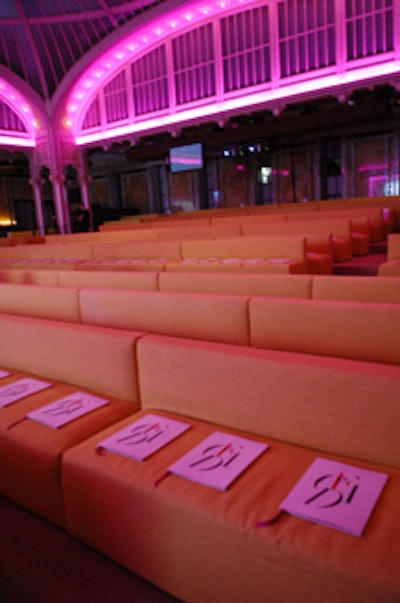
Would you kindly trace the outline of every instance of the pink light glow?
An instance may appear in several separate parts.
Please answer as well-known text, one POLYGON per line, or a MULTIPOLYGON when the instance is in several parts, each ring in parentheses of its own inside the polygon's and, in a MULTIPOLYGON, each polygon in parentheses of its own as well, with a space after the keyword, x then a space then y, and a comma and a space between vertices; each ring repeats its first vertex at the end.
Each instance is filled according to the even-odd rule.
POLYGON ((171 109, 167 115, 160 113, 157 117, 153 115, 149 118, 130 116, 129 123, 104 126, 82 134, 81 127, 86 112, 99 90, 127 65, 159 44, 161 36, 172 37, 178 33, 247 4, 258 4, 258 0, 213 0, 207 3, 201 2, 191 4, 189 13, 187 7, 170 12, 151 24, 144 26, 99 57, 80 77, 71 92, 62 122, 63 127, 69 129, 77 145, 84 145, 128 135, 159 131, 167 126, 178 125, 189 122, 198 122, 207 117, 217 118, 221 115, 226 116, 238 110, 277 109, 285 102, 315 97, 323 91, 329 90, 333 94, 345 93, 349 86, 366 81, 372 82, 387 81, 390 77, 399 75, 399 64, 394 60, 383 62, 378 56, 376 65, 360 61, 356 65, 353 61, 348 70, 343 70, 343 65, 332 66, 323 70, 285 78, 259 86, 257 92, 250 92, 245 88, 240 92, 236 92, 233 98, 228 96, 210 97, 207 104, 186 109, 179 106, 175 111, 171 109))
POLYGON ((133 35, 129 36, 99 57, 81 76, 76 83, 66 104, 66 112, 71 124, 70 129, 75 137, 79 134, 81 120, 97 89, 105 84, 107 80, 124 66, 124 64, 132 61, 132 56, 139 55, 147 51, 152 44, 159 43, 161 35, 168 36, 207 19, 212 15, 220 14, 226 11, 227 5, 230 9, 248 4, 257 3, 258 0, 231 0, 227 3, 213 0, 205 5, 203 1, 191 4, 190 13, 186 7, 169 13, 163 17, 136 31, 133 35), (81 103, 80 110, 75 112, 70 110, 73 103, 72 99, 79 99, 81 103), (128 55, 126 49, 130 51, 128 55))
POLYGON ((32 148, 36 147, 36 140, 31 138, 25 138, 14 135, 10 136, 6 135, 0 135, 0 145, 13 146, 17 147, 32 148))
POLYGON ((10 136, 4 130, 0 137, 0 144, 16 146, 17 147, 36 147, 36 133, 41 124, 38 119, 34 114, 29 102, 8 82, 0 78, 0 97, 18 116, 24 125, 27 133, 10 131, 10 136))
POLYGON ((378 171, 386 170, 390 167, 386 164, 366 164, 360 166, 357 171, 359 172, 378 171))
MULTIPOLYGON (((246 91, 240 96, 217 103, 211 101, 209 104, 178 111, 173 114, 160 115, 138 121, 131 121, 130 123, 85 134, 76 134, 75 141, 77 145, 85 145, 102 140, 108 140, 131 134, 140 134, 144 132, 160 131, 164 128, 177 124, 199 123, 199 121, 221 114, 226 116, 244 108, 267 107, 268 103, 277 104, 288 99, 300 98, 310 93, 317 93, 328 89, 333 91, 339 87, 347 85, 351 82, 362 81, 373 76, 380 77, 387 71, 393 72, 394 64, 371 66, 347 73, 333 74, 317 77, 295 83, 287 78, 283 81, 281 87, 272 89, 264 89, 263 91, 250 94, 246 91)), ((77 123, 77 114, 69 113, 72 132, 77 123)))
POLYGON ((286 177, 290 176, 290 171, 286 169, 280 170, 273 169, 271 174, 284 176, 286 177))

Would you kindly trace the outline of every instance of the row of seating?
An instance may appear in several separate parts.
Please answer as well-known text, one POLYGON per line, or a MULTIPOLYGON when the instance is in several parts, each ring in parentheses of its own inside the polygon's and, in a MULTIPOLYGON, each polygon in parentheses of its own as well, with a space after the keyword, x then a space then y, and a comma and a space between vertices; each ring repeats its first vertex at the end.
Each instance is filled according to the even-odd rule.
POLYGON ((274 221, 301 219, 301 215, 324 219, 330 211, 339 212, 341 216, 367 216, 375 224, 383 222, 385 228, 390 230, 394 226, 395 230, 400 230, 400 198, 395 196, 387 197, 380 197, 350 198, 319 201, 311 201, 304 203, 291 203, 259 205, 245 205, 238 207, 226 207, 189 211, 182 211, 171 214, 157 214, 125 216, 118 222, 107 222, 100 227, 102 232, 121 231, 132 229, 155 228, 181 226, 191 223, 198 226, 207 224, 216 226, 218 224, 228 223, 236 220, 245 223, 256 219, 274 221))
POLYGON ((325 299, 288 298, 251 295, 133 290, 66 287, 38 285, 19 285, 2 283, 0 287, 0 313, 35 317, 77 323, 160 334, 241 345, 315 353, 380 362, 397 363, 400 359, 400 341, 397 334, 400 324, 400 303, 393 302, 394 294, 391 302, 351 301, 341 301, 325 299))
MULTIPOLYGON (((323 275, 296 275, 228 272, 224 273, 203 272, 105 271, 17 269, 12 270, 0 269, 0 288, 2 283, 14 285, 24 284, 84 288, 94 287, 98 288, 172 292, 200 293, 257 296, 354 301, 362 301, 396 303, 400 303, 400 289, 398 277, 355 276, 323 275)), ((27 289, 22 297, 17 288, 15 304, 19 296, 28 301, 33 289, 27 289)), ((6 298, 5 288, 3 288, 3 304, 6 298)))
POLYGON ((324 274, 332 274, 333 263, 349 260, 353 256, 369 254, 371 242, 382 241, 394 224, 390 214, 386 215, 380 207, 361 208, 314 211, 293 211, 288 213, 266 212, 248 216, 220 214, 216 217, 201 217, 189 219, 159 218, 153 221, 129 223, 126 230, 68 235, 49 235, 43 239, 52 244, 43 250, 44 245, 39 243, 34 250, 31 245, 22 245, 12 249, 0 249, 0 261, 9 267, 26 263, 48 264, 68 264, 87 269, 117 269, 214 270, 221 271, 232 270, 324 274), (68 243, 68 251, 62 248, 68 243))
POLYGON ((76 242, 73 237, 59 244, 43 244, 0 249, 0 265, 8 268, 21 267, 52 267, 56 264, 68 268, 73 266, 79 269, 130 269, 185 270, 189 269, 226 271, 231 270, 273 272, 331 274, 334 261, 349 260, 353 254, 363 255, 369 252, 370 239, 368 234, 351 233, 349 221, 338 220, 331 223, 311 223, 313 227, 295 224, 295 229, 288 228, 289 224, 277 235, 266 230, 263 234, 249 233, 245 235, 213 238, 191 238, 189 233, 181 233, 182 239, 160 240, 118 240, 103 242, 95 237, 98 233, 91 233, 91 242, 76 242))
POLYGON ((168 271, 116 272, 65 270, 67 262, 60 262, 60 270, 23 268, 2 269, 0 279, 16 279, 0 284, 0 361, 0 388, 28 377, 47 381, 48 387, 3 408, 0 389, 0 493, 18 502, 186 603, 213 601, 247 603, 325 600, 330 603, 393 603, 399 599, 400 520, 397 507, 400 493, 399 419, 400 349, 397 334, 400 326, 399 285, 396 277, 340 277, 303 274, 254 274, 168 271), (279 512, 281 501, 318 456, 387 474, 389 479, 361 538, 279 512), (270 447, 223 493, 169 473, 171 464, 215 431, 253 439, 270 447), (141 463, 98 446, 105 439, 139 420, 146 421, 150 412, 161 425, 166 419, 184 422, 191 428, 141 463), (29 418, 27 414, 52 402, 67 398, 78 391, 102 397, 108 404, 59 428, 50 428, 29 418))
POLYGON ((224 269, 230 266, 236 270, 254 271, 307 273, 305 237, 301 235, 288 236, 242 237, 229 237, 217 239, 153 241, 80 242, 71 242, 59 244, 47 244, 0 249, 0 265, 5 268, 44 267, 75 268, 92 270, 105 268, 131 270, 149 269, 164 270, 179 270, 181 266, 185 267, 188 261, 196 259, 201 266, 206 261, 211 270, 211 265, 224 269))
MULTIPOLYGON (((400 370, 398 336, 400 312, 399 304, 338 302, 304 299, 204 295, 81 288, 80 319, 94 324, 0 313, 0 368, 9 372, 0 380, 0 386, 12 386, 24 378, 42 379, 50 386, 17 402, 0 407, 0 492, 53 523, 186 603, 213 601, 256 603, 269 599, 277 603, 324 600, 328 603, 394 603, 400 596, 398 561, 400 554, 400 460, 398 443, 400 370), (319 457, 382 472, 390 476, 361 538, 289 515, 279 516, 279 505, 312 462, 319 457), (170 465, 216 430, 268 444, 268 449, 224 492, 169 474, 170 465), (147 421, 150 412, 162 426, 164 420, 182 421, 190 427, 184 434, 141 462, 98 447, 102 441, 139 420, 147 421), (27 415, 55 401, 68 399, 78 391, 102 397, 107 404, 54 430, 27 415), (214 337, 217 329, 227 329, 229 322, 235 340, 214 337), (248 324, 252 341, 243 337, 248 324)), ((65 288, 53 287, 54 295, 68 294, 65 288)), ((37 287, 18 285, 21 291, 37 287)), ((53 297, 53 307, 62 301, 53 297)))

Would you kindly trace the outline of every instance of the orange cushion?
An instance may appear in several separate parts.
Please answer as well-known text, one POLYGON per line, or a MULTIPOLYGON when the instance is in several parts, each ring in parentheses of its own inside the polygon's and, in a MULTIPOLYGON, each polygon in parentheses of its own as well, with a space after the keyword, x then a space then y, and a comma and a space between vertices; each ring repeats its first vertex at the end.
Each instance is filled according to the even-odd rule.
POLYGON ((398 427, 400 420, 398 393, 400 386, 400 367, 312 355, 219 344, 152 335, 138 341, 138 361, 142 408, 156 408, 181 414, 252 433, 322 450, 335 454, 340 454, 400 468, 400 449, 398 445, 398 427))
POLYGON ((80 303, 82 322, 113 327, 120 329, 133 329, 183 337, 241 344, 248 344, 248 327, 247 296, 234 296, 172 292, 137 291, 100 289, 81 289, 80 294, 80 303))
POLYGON ((250 302, 250 314, 251 344, 257 347, 261 347, 353 359, 400 365, 400 305, 366 302, 278 299, 253 297, 250 302))
MULTIPOLYGON (((61 456, 65 450, 105 427, 131 414, 138 409, 138 405, 131 402, 122 401, 115 398, 100 396, 110 401, 110 403, 58 429, 53 429, 30 419, 22 420, 28 412, 68 395, 79 389, 73 386, 54 382, 51 387, 0 409, 0 492, 32 511, 61 526, 65 526, 64 505, 61 484, 61 456)), ((14 374, 12 380, 26 375, 14 374)))
MULTIPOLYGON (((137 462, 110 452, 98 455, 95 444, 132 421, 125 420, 65 452, 63 463, 64 486, 68 529, 72 534, 138 574, 182 600, 194 603, 214 602, 245 603, 304 601, 320 601, 348 603, 394 602, 400 597, 400 575, 397 568, 400 555, 400 517, 398 511, 400 492, 400 470, 390 470, 390 479, 361 539, 290 516, 285 516, 269 527, 257 528, 256 522, 274 517, 282 500, 317 455, 315 451, 286 444, 267 438, 270 448, 223 493, 173 475, 154 485, 172 463, 218 427, 190 419, 192 427, 176 440, 143 462, 137 462)), ((180 415, 168 415, 180 419, 180 415)))

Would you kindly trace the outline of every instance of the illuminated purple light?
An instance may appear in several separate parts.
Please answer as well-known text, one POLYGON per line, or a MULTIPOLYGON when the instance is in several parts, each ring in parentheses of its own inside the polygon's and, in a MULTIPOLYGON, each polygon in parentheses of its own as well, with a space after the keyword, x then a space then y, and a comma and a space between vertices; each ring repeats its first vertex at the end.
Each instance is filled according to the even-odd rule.
MULTIPOLYGON (((218 103, 212 102, 208 104, 179 111, 173 114, 161 115, 138 121, 133 121, 128 124, 118 126, 104 130, 85 134, 76 135, 75 139, 76 145, 85 145, 102 140, 108 140, 131 134, 139 134, 146 132, 158 131, 180 123, 194 123, 216 115, 220 113, 227 115, 247 107, 264 107, 269 104, 277 104, 288 99, 300 98, 308 94, 329 90, 333 93, 338 88, 373 77, 381 77, 387 74, 392 74, 395 66, 391 63, 386 65, 368 66, 348 73, 332 74, 318 77, 304 81, 297 82, 282 81, 280 87, 250 94, 246 91, 240 96, 222 101, 218 103)), ((71 113, 69 118, 72 129, 76 124, 71 113)))
POLYGON ((290 171, 286 169, 279 170, 275 169, 273 169, 272 172, 273 175, 280 175, 286 177, 290 176, 290 171))
POLYGON ((209 19, 210 15, 217 15, 234 8, 257 2, 258 0, 216 0, 206 3, 202 2, 191 4, 189 13, 187 7, 169 13, 165 16, 153 22, 151 26, 145 26, 110 49, 91 65, 80 77, 74 87, 66 104, 66 115, 63 120, 64 128, 67 123, 73 135, 77 137, 79 130, 79 122, 85 109, 93 98, 93 92, 103 85, 109 78, 126 64, 132 62, 132 58, 138 56, 147 50, 151 46, 158 43, 162 35, 174 34, 194 24, 209 19), (80 101, 80 110, 76 111, 76 101, 80 101))
POLYGON ((40 126, 39 121, 34 114, 30 105, 24 97, 8 82, 0 78, 0 97, 20 118, 26 129, 26 133, 18 133, 14 132, 7 134, 5 130, 0 136, 0 144, 9 145, 20 147, 36 147, 36 134, 40 126))
POLYGON ((191 5, 189 12, 187 7, 170 13, 137 31, 106 52, 82 74, 72 91, 66 106, 66 113, 63 119, 63 127, 69 129, 77 145, 84 145, 128 135, 150 132, 182 123, 198 122, 207 117, 226 116, 238 110, 265 108, 277 109, 284 102, 313 97, 323 91, 329 90, 333 94, 342 94, 349 86, 365 81, 384 81, 393 76, 399 74, 399 63, 393 60, 384 62, 377 58, 378 64, 368 64, 361 60, 357 65, 353 60, 349 71, 339 71, 339 66, 326 69, 322 72, 282 79, 265 85, 256 92, 251 93, 245 88, 233 98, 210 98, 208 104, 186 109, 179 107, 177 111, 147 119, 131 117, 130 122, 117 124, 113 127, 105 126, 82 134, 81 127, 82 121, 87 110, 100 88, 128 64, 159 44, 162 36, 174 36, 179 32, 225 12, 234 10, 241 6, 257 2, 257 0, 215 0, 208 3, 201 2, 191 5))
POLYGON ((357 171, 361 173, 363 172, 387 170, 390 167, 386 164, 365 164, 358 167, 357 171))
POLYGON ((25 138, 14 135, 11 136, 7 135, 0 135, 0 145, 14 146, 19 147, 30 148, 34 148, 36 145, 36 140, 31 138, 25 138))
MULTIPOLYGON (((386 196, 399 195, 400 189, 400 182, 398 177, 393 177, 391 178, 385 175, 378 175, 374 176, 370 176, 368 179, 368 196, 370 197, 383 195, 386 196)), ((387 212, 383 211, 383 215, 387 214, 387 212)), ((386 215, 386 219, 390 216, 386 215)))

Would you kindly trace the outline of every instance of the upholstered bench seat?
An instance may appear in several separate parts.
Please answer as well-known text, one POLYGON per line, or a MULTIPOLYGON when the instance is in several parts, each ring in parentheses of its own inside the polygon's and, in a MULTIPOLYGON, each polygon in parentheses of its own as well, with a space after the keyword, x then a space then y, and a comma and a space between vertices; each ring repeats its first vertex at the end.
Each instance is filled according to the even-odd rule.
MULTIPOLYGON (((26 418, 27 413, 70 395, 74 392, 83 391, 89 392, 68 384, 50 381, 51 387, 0 409, 0 492, 32 511, 61 526, 65 525, 64 505, 61 484, 61 457, 65 450, 107 426, 134 412, 139 407, 131 402, 107 396, 97 396, 108 401, 106 405, 55 430, 36 421, 26 418)), ((21 373, 17 373, 12 375, 14 380, 27 377, 38 377, 21 373)), ((0 386, 6 385, 5 380, 0 380, 0 386)), ((41 382, 47 380, 39 378, 41 382)))
POLYGON ((226 601, 230 603, 259 603, 267 598, 276 603, 299 601, 325 601, 329 603, 396 603, 399 598, 400 517, 397 509, 400 495, 400 459, 397 442, 398 406, 394 395, 400 380, 399 367, 271 351, 148 335, 138 343, 139 377, 142 395, 140 417, 150 412, 187 422, 191 428, 141 463, 96 446, 106 438, 133 422, 127 418, 64 453, 63 480, 68 529, 73 535, 187 603, 226 601), (270 526, 258 527, 257 522, 276 518, 280 503, 315 458, 321 456, 388 473, 389 479, 361 538, 285 514, 270 526), (270 447, 224 492, 167 473, 170 465, 216 429, 268 443, 270 447), (382 413, 373 412, 379 403, 382 413))
MULTIPOLYGON (((314 594, 314 601, 338 601, 344 603, 394 603, 400 591, 397 562, 400 554, 400 543, 393 540, 391 530, 400 528, 397 505, 400 494, 400 470, 391 470, 390 481, 361 539, 290 516, 283 516, 273 525, 257 528, 257 522, 274 518, 283 499, 318 454, 311 449, 301 448, 268 439, 269 449, 223 493, 174 475, 162 478, 167 467, 218 427, 176 415, 166 415, 190 423, 192 429, 142 463, 105 451, 99 455, 96 444, 133 420, 126 419, 67 452, 64 458, 64 483, 69 531, 74 535, 123 565, 188 603, 203 603, 207 601, 228 601, 232 603, 258 603, 265 600, 266 592, 272 602, 309 600, 309 592, 314 594)), ((343 457, 324 456, 349 462, 343 457)), ((236 435, 250 436, 234 431, 236 435)))
POLYGON ((64 508, 61 484, 61 457, 65 450, 105 427, 136 411, 139 405, 139 392, 136 369, 136 342, 142 335, 138 333, 37 318, 0 314, 0 366, 11 372, 11 376, 0 380, 0 386, 16 381, 19 377, 28 375, 52 385, 48 388, 0 408, 0 492, 32 511, 61 526, 65 524, 64 508), (77 391, 88 392, 109 402, 105 405, 57 429, 46 426, 26 417, 27 413, 63 398, 77 391))
MULTIPOLYGON (((400 277, 400 260, 394 260, 392 261, 385 262, 379 266, 378 271, 378 276, 389 277, 400 277)), ((400 288, 400 283, 399 286, 400 288)))

